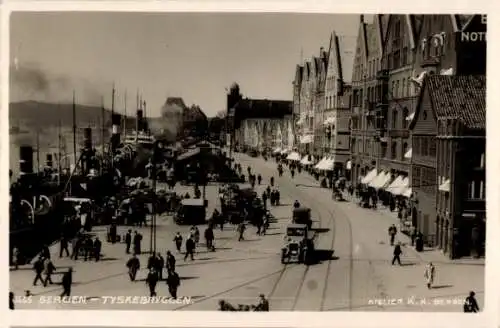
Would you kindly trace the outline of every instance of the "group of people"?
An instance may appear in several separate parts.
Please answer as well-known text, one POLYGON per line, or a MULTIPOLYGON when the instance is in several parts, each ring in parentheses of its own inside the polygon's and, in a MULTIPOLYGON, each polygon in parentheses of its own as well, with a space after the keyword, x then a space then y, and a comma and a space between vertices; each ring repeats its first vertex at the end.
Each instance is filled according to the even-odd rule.
MULTIPOLYGON (((53 285, 52 274, 57 270, 51 258, 50 250, 49 250, 48 246, 44 246, 41 253, 35 261, 33 265, 33 269, 35 273, 35 277, 33 281, 33 286, 36 286, 39 281, 45 288, 48 284, 53 285)), ((72 268, 70 268, 65 272, 63 274, 62 281, 63 291, 60 297, 66 296, 70 296, 71 292, 72 278, 72 268)))

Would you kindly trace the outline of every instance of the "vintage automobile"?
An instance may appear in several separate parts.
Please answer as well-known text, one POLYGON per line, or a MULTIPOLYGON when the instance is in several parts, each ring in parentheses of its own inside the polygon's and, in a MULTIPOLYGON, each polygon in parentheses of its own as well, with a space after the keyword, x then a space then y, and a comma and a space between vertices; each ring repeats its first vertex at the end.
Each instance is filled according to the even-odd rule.
POLYGON ((187 224, 191 225, 204 224, 206 221, 206 202, 202 199, 192 199, 190 198, 181 200, 180 206, 174 216, 174 221, 178 224, 187 224))
POLYGON ((298 207, 300 208, 295 208, 293 209, 292 218, 292 223, 297 224, 306 224, 309 230, 312 228, 311 209, 306 207, 298 207))
POLYGON ((309 230, 306 224, 291 224, 287 226, 285 240, 285 244, 281 252, 281 263, 285 264, 293 262, 306 264, 310 263, 314 252, 314 245, 315 233, 309 230))

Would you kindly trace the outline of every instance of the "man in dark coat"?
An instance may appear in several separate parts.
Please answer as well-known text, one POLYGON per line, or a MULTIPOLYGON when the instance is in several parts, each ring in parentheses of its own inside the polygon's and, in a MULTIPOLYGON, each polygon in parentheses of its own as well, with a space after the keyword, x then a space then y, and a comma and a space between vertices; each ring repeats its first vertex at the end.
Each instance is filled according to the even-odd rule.
POLYGON ((475 293, 476 292, 472 291, 468 294, 470 295, 466 298, 463 306, 465 314, 466 313, 476 313, 480 311, 477 301, 475 298, 475 293))
POLYGON ((397 229, 395 225, 393 224, 389 227, 388 231, 390 238, 390 245, 392 246, 394 245, 395 237, 396 233, 397 235, 397 229))
POLYGON ((133 240, 134 248, 134 252, 135 254, 140 255, 141 253, 141 247, 142 235, 136 231, 135 231, 133 240))
POLYGON ((63 234, 61 235, 60 244, 60 250, 59 257, 61 258, 63 257, 63 253, 66 252, 66 256, 69 257, 70 255, 68 248, 68 241, 67 237, 63 234))
POLYGON ((84 245, 84 261, 88 261, 87 260, 92 258, 94 251, 93 253, 94 244, 91 238, 89 237, 88 236, 85 240, 84 245))
POLYGON ((146 279, 146 284, 148 284, 150 292, 150 297, 153 297, 157 295, 155 290, 158 280, 158 273, 152 268, 151 268, 146 279))
POLYGON ((180 232, 177 232, 177 233, 174 238, 174 243, 175 241, 176 248, 178 252, 181 252, 182 243, 183 239, 182 234, 181 236, 180 232))
POLYGON ((44 287, 46 287, 48 283, 53 284, 51 277, 53 273, 56 269, 50 258, 46 258, 44 261, 44 272, 45 274, 44 287))
POLYGON ((400 266, 401 264, 401 262, 400 257, 402 253, 401 244, 399 243, 395 245, 393 253, 392 265, 394 265, 396 261, 397 261, 400 266))
POLYGON ((97 263, 100 259, 102 248, 102 243, 99 238, 100 237, 96 237, 95 241, 94 239, 93 247, 94 251, 94 256, 97 263))
POLYGON ((163 268, 165 265, 165 260, 161 254, 159 253, 158 252, 157 257, 156 265, 155 269, 158 273, 158 278, 160 281, 163 280, 163 268))
POLYGON ((267 205, 268 195, 265 190, 262 194, 261 198, 262 198, 264 209, 267 209, 267 205))
POLYGON ((44 270, 44 263, 42 258, 38 258, 34 264, 35 278, 33 282, 33 286, 36 286, 38 279, 42 284, 44 283, 44 279, 42 277, 42 273, 44 270))
POLYGON ((205 230, 204 235, 206 243, 206 246, 208 251, 212 251, 214 247, 213 248, 214 233, 212 228, 211 227, 207 227, 205 230))
POLYGON ((125 236, 126 250, 126 254, 129 254, 130 252, 130 248, 132 241, 132 234, 131 236, 132 230, 129 229, 126 234, 125 236))
POLYGON ((148 259, 148 261, 147 266, 148 270, 154 269, 157 265, 156 264, 157 259, 156 254, 154 251, 151 256, 148 259))
POLYGON ((176 260, 175 258, 170 251, 167 251, 166 261, 166 268, 168 273, 170 274, 170 273, 175 271, 176 260))
POLYGON ((128 261, 126 265, 129 270, 129 276, 131 281, 135 281, 137 273, 140 267, 140 262, 136 255, 134 253, 133 255, 128 261))
POLYGON ((177 290, 181 283, 180 282, 180 278, 178 274, 174 271, 170 272, 167 278, 167 283, 169 291, 170 294, 172 298, 177 299, 177 290))
POLYGON ((190 256, 191 256, 191 260, 194 260, 194 254, 195 248, 196 246, 192 236, 190 236, 186 241, 186 250, 185 254, 184 261, 190 256))
POLYGON ((73 269, 71 268, 70 267, 66 273, 64 273, 62 280, 63 291, 61 295, 60 294, 61 297, 68 296, 68 298, 71 294, 72 276, 73 269))

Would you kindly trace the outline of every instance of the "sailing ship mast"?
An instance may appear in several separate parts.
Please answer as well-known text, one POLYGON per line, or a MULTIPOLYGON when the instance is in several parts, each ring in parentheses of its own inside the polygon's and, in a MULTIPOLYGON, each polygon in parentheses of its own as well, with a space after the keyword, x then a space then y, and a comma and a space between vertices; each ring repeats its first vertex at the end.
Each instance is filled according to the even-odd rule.
POLYGON ((61 176, 61 121, 59 118, 58 125, 58 152, 57 156, 58 162, 58 168, 57 166, 58 174, 57 173, 58 180, 58 186, 60 186, 61 176))
POLYGON ((123 128, 123 136, 126 137, 126 132, 127 132, 126 128, 127 120, 127 90, 125 90, 124 99, 124 111, 123 128))
POLYGON ((73 148, 74 162, 74 166, 75 164, 74 170, 76 170, 77 162, 77 157, 76 138, 76 107, 75 96, 75 92, 73 89, 72 113, 73 127, 73 148))
POLYGON ((40 147, 39 132, 40 134, 39 129, 37 126, 36 133, 36 150, 37 168, 37 173, 41 172, 40 171, 40 147))

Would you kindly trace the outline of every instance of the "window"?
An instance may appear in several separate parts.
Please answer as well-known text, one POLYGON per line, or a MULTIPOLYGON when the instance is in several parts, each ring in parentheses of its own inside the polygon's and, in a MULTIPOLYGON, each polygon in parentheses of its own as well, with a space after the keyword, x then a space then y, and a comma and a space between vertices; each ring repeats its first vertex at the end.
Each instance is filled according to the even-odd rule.
POLYGON ((421 148, 420 150, 421 145, 420 141, 420 137, 416 136, 413 136, 412 141, 413 147, 412 151, 414 155, 418 155, 421 154, 421 148))
POLYGON ((429 140, 429 156, 436 157, 436 137, 430 137, 429 140))
POLYGON ((401 151, 402 160, 410 160, 408 159, 407 159, 404 157, 406 154, 408 150, 408 143, 405 142, 402 147, 402 153, 401 151))
POLYGON ((401 66, 400 59, 400 52, 399 50, 394 52, 394 62, 393 66, 395 69, 400 67, 401 66))
POLYGON ((395 129, 397 128, 397 124, 398 114, 397 110, 395 110, 393 111, 392 124, 392 128, 395 129))
POLYGON ((480 180, 474 180, 468 183, 468 190, 467 195, 469 199, 485 199, 485 186, 484 181, 480 180))
POLYGON ((404 129, 407 129, 408 127, 408 123, 409 121, 407 119, 409 115, 409 111, 408 111, 407 107, 404 107, 403 111, 403 115, 402 120, 403 124, 402 125, 404 129))
POLYGON ((390 54, 388 56, 388 69, 391 70, 393 69, 393 56, 394 55, 390 54))
POLYGON ((404 66, 408 64, 408 48, 406 47, 403 48, 402 57, 402 65, 404 66))
POLYGON ((426 110, 424 110, 423 113, 423 120, 427 120, 427 117, 428 115, 426 110))
POLYGON ((352 152, 353 154, 356 153, 355 144, 356 144, 356 140, 355 138, 351 138, 350 143, 351 154, 352 152))
POLYGON ((401 93, 401 97, 403 97, 403 98, 407 96, 406 93, 406 79, 403 79, 402 82, 401 93))
POLYGON ((398 97, 399 99, 399 80, 398 80, 396 81, 395 82, 395 88, 393 92, 393 98, 397 99, 398 97))
POLYGON ((429 152, 429 148, 428 143, 429 145, 429 141, 428 137, 421 137, 421 155, 424 156, 428 156, 429 152))
POLYGON ((362 154, 363 152, 363 148, 362 139, 358 139, 358 153, 362 154))
POLYGON ((414 166, 413 169, 412 179, 412 183, 411 185, 415 188, 420 188, 421 182, 421 168, 417 166, 414 166))
POLYGON ((412 91, 411 78, 408 78, 407 83, 407 90, 406 92, 408 97, 409 97, 413 96, 412 91))
POLYGON ((380 157, 382 158, 386 158, 387 156, 387 145, 386 143, 382 143, 381 146, 381 152, 380 157))
POLYGON ((397 144, 396 142, 392 142, 391 149, 391 159, 395 159, 397 154, 397 144))

